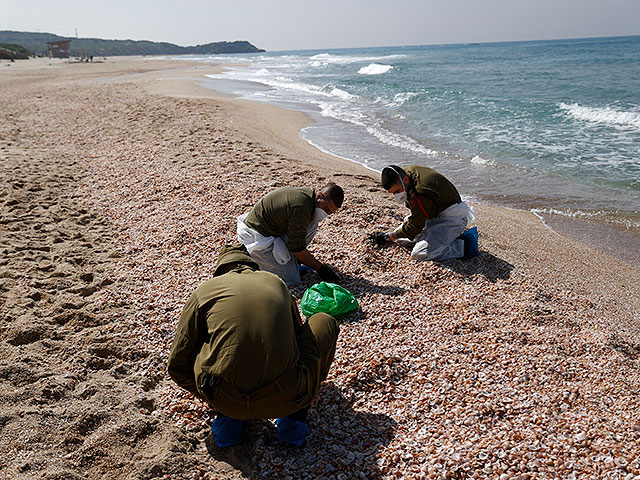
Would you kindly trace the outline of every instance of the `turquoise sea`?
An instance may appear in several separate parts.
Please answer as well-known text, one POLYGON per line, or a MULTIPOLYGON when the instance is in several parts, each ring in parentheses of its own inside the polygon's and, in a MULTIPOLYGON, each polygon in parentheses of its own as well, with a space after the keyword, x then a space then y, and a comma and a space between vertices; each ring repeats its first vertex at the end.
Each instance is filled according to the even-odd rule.
POLYGON ((553 227, 634 263, 640 258, 640 72, 640 36, 542 41, 274 52, 232 56, 190 57, 207 62, 231 64, 225 73, 204 79, 206 85, 216 90, 307 112, 316 122, 303 130, 300 136, 323 150, 377 170, 388 164, 422 164, 438 169, 452 180, 467 199, 531 210, 553 227))

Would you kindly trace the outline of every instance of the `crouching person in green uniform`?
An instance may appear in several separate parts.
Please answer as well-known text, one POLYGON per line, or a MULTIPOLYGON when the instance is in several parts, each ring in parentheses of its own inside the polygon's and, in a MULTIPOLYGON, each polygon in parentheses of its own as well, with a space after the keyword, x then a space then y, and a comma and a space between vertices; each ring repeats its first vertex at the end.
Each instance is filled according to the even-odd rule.
POLYGON ((280 278, 259 268, 242 244, 222 248, 213 277, 198 287, 188 300, 181 315, 168 361, 168 373, 177 384, 211 405, 218 415, 211 426, 215 441, 221 448, 241 442, 243 420, 276 418, 277 432, 280 439, 289 444, 301 445, 308 430, 306 419, 307 412, 329 370, 334 357, 339 328, 335 318, 323 313, 314 314, 305 324, 301 320, 296 302, 280 278))
POLYGON ((317 192, 308 188, 285 187, 279 188, 263 196, 248 213, 241 216, 237 219, 238 242, 245 245, 251 256, 261 269, 278 275, 290 287, 300 282, 299 265, 304 265, 310 269, 315 270, 323 281, 339 284, 339 278, 330 267, 316 259, 307 249, 316 233, 319 225, 327 216, 336 212, 343 205, 344 193, 341 187, 331 182, 317 192))
POLYGON ((440 173, 428 167, 391 165, 384 168, 381 173, 381 182, 383 188, 394 195, 394 201, 410 209, 410 214, 398 228, 391 232, 375 232, 371 237, 375 243, 382 245, 388 242, 395 242, 410 249, 412 258, 419 261, 428 260, 439 261, 455 258, 470 258, 479 255, 477 227, 466 230, 467 225, 475 221, 476 217, 475 210, 462 201, 456 187, 440 173))

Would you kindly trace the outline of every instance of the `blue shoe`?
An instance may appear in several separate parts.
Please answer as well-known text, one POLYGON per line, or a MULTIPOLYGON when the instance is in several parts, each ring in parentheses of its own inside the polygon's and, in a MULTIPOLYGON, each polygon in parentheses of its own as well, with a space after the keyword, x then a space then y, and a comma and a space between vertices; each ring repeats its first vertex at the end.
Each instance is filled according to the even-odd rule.
POLYGON ((462 233, 458 238, 464 240, 464 254, 463 259, 469 259, 479 255, 478 236, 477 227, 474 227, 462 233))
POLYGON ((281 417, 276 420, 277 432, 278 437, 284 442, 292 445, 301 446, 309 429, 306 423, 292 419, 289 417, 281 417))
POLYGON ((211 428, 216 444, 222 448, 239 444, 242 438, 243 421, 224 416, 219 416, 212 423, 211 428))

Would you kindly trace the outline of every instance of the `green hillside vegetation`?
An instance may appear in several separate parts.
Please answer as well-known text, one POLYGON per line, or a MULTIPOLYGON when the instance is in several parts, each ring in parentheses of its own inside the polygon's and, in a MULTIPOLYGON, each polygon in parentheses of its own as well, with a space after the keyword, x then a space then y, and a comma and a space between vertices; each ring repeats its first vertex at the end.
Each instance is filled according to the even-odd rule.
POLYGON ((33 54, 24 47, 22 45, 5 43, 0 43, 0 59, 26 59, 33 54))
POLYGON ((67 38, 49 33, 43 33, 8 31, 0 31, 0 42, 23 45, 28 51, 38 55, 48 55, 48 49, 47 42, 66 40, 71 40, 70 49, 71 56, 106 56, 129 55, 171 55, 194 54, 205 55, 210 54, 245 53, 264 52, 247 41, 221 42, 215 42, 203 45, 182 47, 171 43, 161 42, 126 40, 109 40, 93 38, 67 38))

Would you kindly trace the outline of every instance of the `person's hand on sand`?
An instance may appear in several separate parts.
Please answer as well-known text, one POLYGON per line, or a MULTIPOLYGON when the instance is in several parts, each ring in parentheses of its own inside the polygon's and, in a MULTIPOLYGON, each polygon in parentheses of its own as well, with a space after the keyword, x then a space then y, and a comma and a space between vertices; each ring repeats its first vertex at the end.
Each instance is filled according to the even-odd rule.
POLYGON ((322 280, 326 282, 330 283, 339 284, 339 276, 327 265, 325 264, 316 271, 322 280))
POLYGON ((375 231, 377 232, 370 233, 367 237, 370 242, 374 245, 381 246, 387 245, 390 241, 389 234, 381 231, 375 231))

